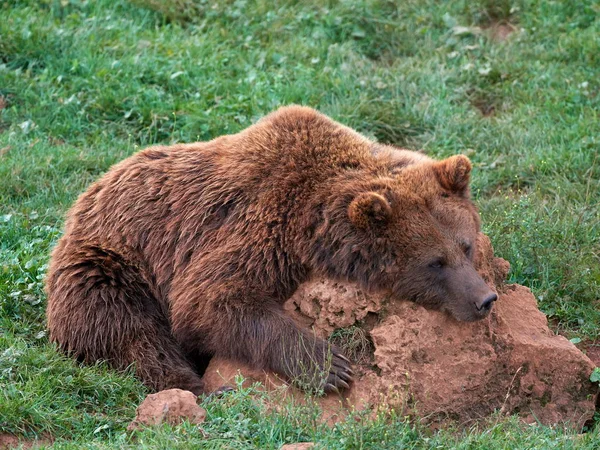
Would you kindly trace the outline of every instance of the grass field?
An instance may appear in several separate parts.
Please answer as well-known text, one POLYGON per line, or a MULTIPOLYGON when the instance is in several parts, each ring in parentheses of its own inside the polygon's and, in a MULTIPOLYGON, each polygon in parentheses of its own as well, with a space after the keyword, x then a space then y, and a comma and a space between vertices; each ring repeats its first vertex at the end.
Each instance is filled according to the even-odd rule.
POLYGON ((588 346, 600 340, 600 7, 599 1, 492 0, 450 1, 414 0, 298 1, 118 0, 0 0, 0 431, 28 438, 51 436, 56 448, 278 448, 282 443, 315 440, 325 448, 506 448, 595 448, 598 430, 580 437, 543 426, 524 427, 512 418, 495 418, 487 427, 433 433, 400 417, 354 418, 331 429, 316 424, 314 407, 291 407, 276 415, 244 390, 204 404, 210 415, 203 434, 191 425, 143 431, 134 438, 125 429, 146 390, 131 376, 113 373, 102 366, 81 367, 57 353, 47 340, 44 323, 43 279, 50 249, 60 234, 65 212, 80 192, 114 163, 150 144, 202 140, 238 131, 281 104, 307 104, 380 141, 424 150, 437 158, 463 152, 474 162, 473 192, 497 254, 512 262, 510 281, 530 286, 555 330, 588 346))

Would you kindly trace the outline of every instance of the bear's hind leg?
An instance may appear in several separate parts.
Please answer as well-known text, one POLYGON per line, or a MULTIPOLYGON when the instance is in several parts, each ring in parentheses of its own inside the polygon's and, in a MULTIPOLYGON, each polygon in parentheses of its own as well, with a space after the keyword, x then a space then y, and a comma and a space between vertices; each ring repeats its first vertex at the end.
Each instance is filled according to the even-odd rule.
POLYGON ((172 336, 168 320, 159 303, 152 295, 151 290, 137 269, 126 263, 118 254, 95 247, 80 248, 54 257, 63 259, 53 263, 47 282, 48 304, 47 314, 51 340, 57 342, 63 350, 88 363, 103 360, 116 369, 123 370, 134 364, 136 374, 150 389, 157 390, 179 388, 191 391, 198 395, 204 392, 202 381, 184 356, 182 351, 172 336))

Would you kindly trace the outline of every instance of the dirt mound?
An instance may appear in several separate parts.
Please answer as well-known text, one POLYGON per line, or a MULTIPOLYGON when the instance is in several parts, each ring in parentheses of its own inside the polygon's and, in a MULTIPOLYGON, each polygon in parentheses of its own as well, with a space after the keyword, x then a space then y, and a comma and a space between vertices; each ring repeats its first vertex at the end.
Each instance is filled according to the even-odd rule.
MULTIPOLYGON (((459 323, 444 313, 429 310, 410 302, 393 300, 383 295, 368 294, 351 285, 318 280, 302 285, 286 306, 286 310, 303 325, 310 326, 321 336, 336 336, 335 330, 346 327, 356 327, 367 337, 371 353, 356 368, 356 380, 351 390, 342 397, 331 395, 318 400, 324 410, 326 420, 334 420, 348 407, 376 409, 380 405, 387 405, 434 425, 452 421, 465 425, 498 411, 507 414, 519 414, 525 421, 539 421, 545 424, 566 423, 579 428, 594 415, 597 386, 588 380, 595 365, 568 340, 551 332, 544 314, 538 310, 536 301, 529 289, 518 285, 503 285, 509 266, 507 262, 495 257, 488 238, 480 234, 476 261, 479 271, 488 284, 500 294, 491 316, 481 322, 459 323)), ((270 390, 285 383, 275 375, 249 369, 231 361, 212 360, 204 378, 209 389, 215 389, 232 380, 239 371, 251 382, 260 381, 270 390)), ((290 387, 289 393, 301 399, 302 395, 290 387)))
POLYGON ((136 418, 128 425, 128 430, 134 430, 146 425, 157 425, 165 422, 174 425, 181 423, 184 419, 192 423, 197 424, 204 422, 206 415, 206 411, 197 405, 197 397, 191 392, 178 389, 171 389, 159 392, 155 394, 148 395, 136 410, 136 418))

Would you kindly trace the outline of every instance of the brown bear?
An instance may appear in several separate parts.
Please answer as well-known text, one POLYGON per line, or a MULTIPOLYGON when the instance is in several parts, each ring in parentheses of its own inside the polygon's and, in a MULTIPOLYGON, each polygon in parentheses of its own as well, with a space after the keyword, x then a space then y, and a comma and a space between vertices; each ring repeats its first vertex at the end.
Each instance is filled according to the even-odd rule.
POLYGON ((104 360, 119 370, 134 364, 137 375, 152 389, 180 388, 203 394, 202 369, 214 354, 278 373, 308 389, 331 391, 348 387, 353 378, 349 361, 333 346, 294 323, 281 306, 302 282, 314 275, 355 282, 365 289, 385 291, 448 312, 460 321, 484 319, 497 297, 477 274, 472 262, 480 218, 469 197, 470 161, 461 155, 437 162, 419 154, 383 146, 307 107, 289 106, 272 113, 244 131, 207 142, 146 149, 119 163, 81 195, 68 215, 65 232, 53 252, 46 285, 48 297, 47 319, 51 337, 63 350, 86 362, 104 360))

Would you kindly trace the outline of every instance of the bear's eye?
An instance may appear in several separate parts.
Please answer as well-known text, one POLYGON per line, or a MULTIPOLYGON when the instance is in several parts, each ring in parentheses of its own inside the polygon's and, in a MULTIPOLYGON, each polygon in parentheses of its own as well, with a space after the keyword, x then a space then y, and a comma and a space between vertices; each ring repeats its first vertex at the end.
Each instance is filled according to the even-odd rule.
POLYGON ((473 247, 469 244, 464 244, 463 246, 463 250, 466 256, 469 257, 471 256, 472 248, 473 247))
POLYGON ((430 268, 435 269, 440 269, 444 267, 445 266, 445 262, 440 258, 438 258, 430 263, 429 266, 430 268))

